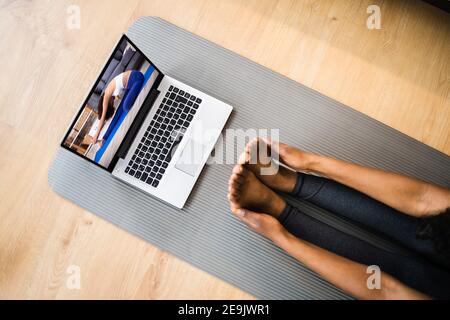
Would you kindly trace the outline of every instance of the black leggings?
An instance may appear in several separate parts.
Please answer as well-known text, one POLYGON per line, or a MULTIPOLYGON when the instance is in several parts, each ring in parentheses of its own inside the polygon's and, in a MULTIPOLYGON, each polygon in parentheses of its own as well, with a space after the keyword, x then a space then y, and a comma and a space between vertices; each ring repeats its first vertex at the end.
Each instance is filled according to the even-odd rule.
POLYGON ((292 193, 296 197, 303 199, 340 216, 358 223, 377 233, 387 237, 425 258, 419 259, 413 255, 406 255, 389 252, 356 237, 349 235, 330 226, 304 213, 289 204, 279 218, 280 221, 288 231, 300 238, 351 260, 367 265, 378 265, 382 271, 388 273, 403 283, 434 298, 450 298, 450 273, 435 263, 430 263, 426 260, 446 264, 447 260, 434 251, 431 241, 418 239, 415 235, 419 219, 401 213, 355 190, 328 179, 299 173, 296 185, 292 193))

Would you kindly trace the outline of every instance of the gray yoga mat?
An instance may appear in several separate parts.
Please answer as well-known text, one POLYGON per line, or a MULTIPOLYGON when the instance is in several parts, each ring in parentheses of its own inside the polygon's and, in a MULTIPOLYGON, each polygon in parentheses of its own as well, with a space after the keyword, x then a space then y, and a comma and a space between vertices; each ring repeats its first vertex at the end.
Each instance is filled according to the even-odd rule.
MULTIPOLYGON (((450 157, 435 150, 389 127, 268 69, 158 18, 144 17, 135 22, 127 34, 163 72, 233 105, 235 110, 226 128, 279 128, 283 142, 308 150, 363 164, 414 176, 450 188, 450 157)), ((233 165, 210 165, 205 168, 183 211, 178 211, 143 193, 114 179, 106 172, 61 148, 49 170, 49 183, 56 193, 141 238, 259 298, 266 299, 346 299, 350 297, 297 262, 267 240, 251 231, 231 215, 226 197, 228 179, 233 165)), ((307 213, 335 227, 386 249, 401 253, 402 249, 387 241, 369 233, 321 209, 302 201, 288 199, 307 213)), ((226 144, 230 153, 233 145, 226 144)))

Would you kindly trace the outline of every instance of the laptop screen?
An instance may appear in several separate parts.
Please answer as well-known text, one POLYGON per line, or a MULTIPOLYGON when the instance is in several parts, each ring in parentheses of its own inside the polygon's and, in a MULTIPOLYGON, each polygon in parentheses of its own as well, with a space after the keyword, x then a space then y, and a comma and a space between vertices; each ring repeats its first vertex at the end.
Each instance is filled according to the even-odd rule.
POLYGON ((132 124, 145 99, 155 83, 160 73, 159 71, 141 51, 133 45, 125 35, 120 40, 90 92, 82 107, 62 141, 62 146, 91 161, 106 169, 110 169, 109 167, 125 136, 132 124))

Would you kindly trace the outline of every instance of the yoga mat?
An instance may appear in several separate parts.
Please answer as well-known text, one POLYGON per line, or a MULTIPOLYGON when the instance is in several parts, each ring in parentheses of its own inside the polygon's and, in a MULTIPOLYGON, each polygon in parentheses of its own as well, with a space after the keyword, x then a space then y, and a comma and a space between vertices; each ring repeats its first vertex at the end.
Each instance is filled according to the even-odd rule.
MULTIPOLYGON (((409 175, 450 188, 450 157, 419 142, 342 104, 238 55, 156 17, 142 17, 131 26, 127 34, 139 47, 163 72, 231 104, 236 107, 226 128, 280 128, 280 138, 285 142, 312 151, 359 163, 409 175)), ((261 299, 346 299, 350 297, 287 255, 269 241, 250 230, 231 215, 226 197, 228 179, 233 165, 209 165, 205 167, 184 209, 179 211, 113 178, 106 172, 61 148, 49 170, 49 183, 56 193, 135 235, 261 299), (98 195, 99 188, 105 191, 98 195)), ((289 199, 306 213, 339 229, 361 238, 383 248, 404 254, 401 248, 321 209, 302 201, 289 199)), ((232 153, 233 144, 227 143, 224 147, 232 153)))

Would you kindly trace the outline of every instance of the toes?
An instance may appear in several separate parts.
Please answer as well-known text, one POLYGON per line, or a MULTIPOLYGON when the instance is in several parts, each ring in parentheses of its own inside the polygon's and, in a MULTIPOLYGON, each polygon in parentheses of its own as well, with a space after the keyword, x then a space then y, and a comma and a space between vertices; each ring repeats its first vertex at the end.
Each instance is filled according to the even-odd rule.
POLYGON ((260 143, 261 138, 259 137, 254 137, 256 138, 252 138, 247 144, 246 147, 250 147, 251 148, 253 146, 258 145, 259 141, 260 143))
POLYGON ((241 186, 244 181, 244 177, 241 175, 234 173, 230 176, 229 182, 228 180, 228 185, 233 187, 235 188, 241 186))
POLYGON ((248 163, 250 160, 250 154, 247 150, 247 149, 239 156, 238 163, 238 164, 242 165, 248 163))
POLYGON ((232 197, 237 198, 239 194, 239 186, 237 187, 233 185, 229 185, 228 190, 228 194, 232 197))
POLYGON ((269 137, 263 137, 262 139, 267 145, 271 145, 273 142, 271 138, 269 137))
POLYGON ((257 148, 260 142, 260 138, 255 138, 251 140, 250 141, 250 142, 246 144, 245 149, 246 152, 251 153, 257 151, 257 148))
POLYGON ((237 165, 233 168, 233 172, 228 182, 228 198, 231 204, 234 203, 236 206, 241 205, 239 202, 243 202, 241 200, 242 187, 243 189, 246 182, 247 176, 250 172, 242 165, 237 165))
POLYGON ((261 164, 265 165, 269 163, 271 158, 270 145, 266 142, 265 138, 258 137, 253 139, 247 144, 245 148, 246 158, 246 163, 255 164, 261 164))
POLYGON ((244 166, 241 164, 234 166, 232 173, 233 171, 233 174, 240 175, 244 175, 244 166))
POLYGON ((240 209, 240 207, 236 204, 232 203, 230 206, 231 211, 233 214, 237 214, 237 213, 240 209))
POLYGON ((239 194, 237 193, 230 193, 232 192, 228 193, 228 199, 232 204, 236 205, 239 200, 239 194))
POLYGON ((228 182, 228 199, 231 201, 235 202, 239 200, 240 196, 240 188, 244 181, 243 177, 235 173, 233 173, 230 178, 228 182))

